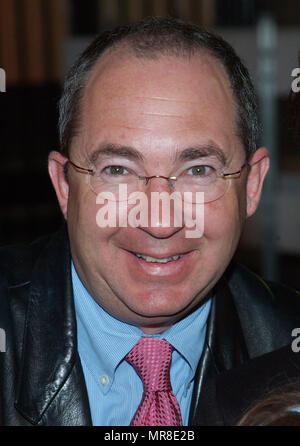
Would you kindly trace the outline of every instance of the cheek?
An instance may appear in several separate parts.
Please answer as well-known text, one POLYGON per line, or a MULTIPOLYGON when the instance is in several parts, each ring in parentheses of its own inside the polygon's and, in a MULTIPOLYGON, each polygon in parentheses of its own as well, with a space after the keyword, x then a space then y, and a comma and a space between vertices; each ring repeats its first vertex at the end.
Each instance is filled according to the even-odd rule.
POLYGON ((70 234, 70 238, 74 240, 73 246, 80 246, 82 251, 85 251, 88 256, 91 257, 98 257, 101 249, 102 253, 106 243, 108 243, 110 238, 117 230, 117 228, 109 228, 111 227, 101 228, 97 223, 97 214, 103 205, 97 204, 96 201, 96 195, 89 190, 82 188, 83 189, 78 188, 70 191, 68 207, 68 226, 70 234))
POLYGON ((90 191, 85 187, 75 187, 70 189, 68 205, 68 221, 69 225, 72 225, 74 230, 76 229, 81 232, 94 232, 94 227, 96 224, 96 201, 94 197, 90 191))
POLYGON ((221 200, 215 200, 217 201, 205 205, 204 224, 204 236, 209 240, 218 240, 224 243, 229 243, 234 240, 239 239, 244 222, 245 206, 244 202, 236 192, 226 196, 221 200))

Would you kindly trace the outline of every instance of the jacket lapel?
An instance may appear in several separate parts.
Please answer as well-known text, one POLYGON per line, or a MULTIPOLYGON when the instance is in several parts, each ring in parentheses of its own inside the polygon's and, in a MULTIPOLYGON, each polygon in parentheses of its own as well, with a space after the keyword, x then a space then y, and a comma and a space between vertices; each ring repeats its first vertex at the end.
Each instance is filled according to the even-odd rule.
POLYGON ((232 296, 225 280, 221 279, 218 285, 215 289, 215 293, 212 301, 211 312, 208 321, 205 346, 197 369, 191 406, 189 425, 222 425, 223 421, 218 415, 216 405, 215 384, 217 375, 224 371, 237 366, 249 359, 249 355, 246 345, 242 328, 232 296))
POLYGON ((91 424, 91 419, 86 388, 82 370, 77 350, 77 331, 71 279, 69 247, 64 229, 51 239, 47 245, 43 247, 33 269, 23 346, 23 352, 15 405, 18 411, 32 424, 48 424, 51 419, 55 425, 58 419, 62 420, 61 424, 69 424, 87 425, 91 424))

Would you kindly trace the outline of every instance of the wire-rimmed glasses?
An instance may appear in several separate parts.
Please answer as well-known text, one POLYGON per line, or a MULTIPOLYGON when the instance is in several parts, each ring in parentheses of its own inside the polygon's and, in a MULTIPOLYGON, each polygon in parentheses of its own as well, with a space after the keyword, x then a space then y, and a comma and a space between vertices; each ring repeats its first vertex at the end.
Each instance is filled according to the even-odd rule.
POLYGON ((66 164, 69 164, 78 172, 87 175, 90 188, 97 195, 101 192, 108 192, 112 193, 115 201, 120 201, 127 200, 130 194, 137 192, 145 192, 150 181, 162 179, 167 181, 171 192, 178 192, 182 194, 182 198, 188 202, 194 203, 201 202, 208 203, 216 200, 222 197, 227 191, 231 183, 231 180, 240 178, 242 172, 245 167, 251 167, 246 161, 237 171, 226 173, 219 166, 212 163, 208 164, 197 164, 183 170, 178 174, 173 176, 168 177, 161 175, 157 175, 147 176, 137 172, 130 168, 119 165, 110 165, 93 168, 87 168, 79 166, 69 159, 66 164), (127 195, 120 194, 120 185, 127 185, 127 195))

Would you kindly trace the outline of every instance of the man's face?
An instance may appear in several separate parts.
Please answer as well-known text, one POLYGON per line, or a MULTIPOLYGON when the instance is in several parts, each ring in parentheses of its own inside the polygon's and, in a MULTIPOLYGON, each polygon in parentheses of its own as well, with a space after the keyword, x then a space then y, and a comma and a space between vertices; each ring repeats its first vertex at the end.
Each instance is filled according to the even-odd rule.
MULTIPOLYGON (((102 307, 118 319, 140 327, 146 332, 150 333, 162 331, 183 317, 195 307, 219 279, 231 259, 236 248, 247 213, 246 182, 248 173, 244 170, 240 179, 233 180, 226 194, 215 201, 205 204, 203 237, 187 239, 185 227, 162 227, 159 218, 151 226, 131 227, 99 228, 96 222, 96 215, 102 205, 96 204, 96 196, 87 185, 86 175, 82 175, 69 168, 69 190, 66 215, 74 264, 87 289, 102 307), (148 262, 142 258, 138 258, 135 253, 160 259, 181 254, 181 258, 166 263, 148 262)), ((131 166, 148 176, 161 175, 168 177, 180 168, 176 156, 186 149, 209 146, 222 153, 226 161, 224 167, 226 172, 236 172, 245 163, 245 152, 237 134, 236 117, 231 89, 222 66, 210 56, 204 54, 190 58, 161 57, 153 60, 124 56, 120 50, 116 50, 101 59, 91 76, 84 96, 79 134, 73 141, 70 153, 71 160, 80 166, 87 167, 97 149, 109 146, 132 148, 141 155, 140 159, 132 160, 123 155, 111 155, 111 164, 131 166)), ((147 196, 154 191, 169 191, 168 183, 163 179, 154 179, 147 185, 147 196)), ((197 165, 197 159, 187 165, 197 165)))

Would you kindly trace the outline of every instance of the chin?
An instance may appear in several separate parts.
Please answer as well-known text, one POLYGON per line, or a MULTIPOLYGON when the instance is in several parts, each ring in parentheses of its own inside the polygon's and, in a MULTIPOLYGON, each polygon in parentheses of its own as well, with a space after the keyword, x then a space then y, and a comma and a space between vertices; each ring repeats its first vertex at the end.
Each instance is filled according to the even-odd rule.
POLYGON ((166 318, 179 317, 186 312, 192 306, 193 298, 183 300, 184 293, 178 293, 178 288, 176 292, 168 291, 162 293, 161 289, 158 293, 147 293, 143 292, 142 295, 138 295, 126 303, 128 307, 132 312, 141 317, 152 318, 166 318))

